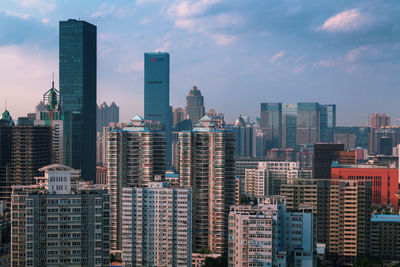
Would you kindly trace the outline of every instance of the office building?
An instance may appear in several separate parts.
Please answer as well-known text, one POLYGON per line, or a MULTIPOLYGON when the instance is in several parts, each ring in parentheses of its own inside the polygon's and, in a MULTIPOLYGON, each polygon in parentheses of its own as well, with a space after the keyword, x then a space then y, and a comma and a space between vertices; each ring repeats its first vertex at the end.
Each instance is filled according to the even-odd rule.
POLYGON ((398 179, 399 173, 397 166, 384 166, 368 164, 349 165, 343 164, 333 164, 331 171, 331 179, 340 180, 349 180, 372 181, 372 204, 377 205, 391 205, 396 210, 398 210, 398 199, 397 195, 399 191, 398 179))
POLYGON ((185 110, 182 108, 173 108, 172 111, 172 115, 173 125, 175 128, 175 125, 185 120, 186 118, 185 110))
POLYGON ((84 178, 94 182, 96 175, 96 116, 97 74, 96 70, 97 62, 97 42, 96 38, 97 32, 96 26, 81 20, 70 19, 67 21, 60 21, 59 28, 59 73, 60 77, 59 82, 59 86, 61 97, 61 106, 64 113, 64 164, 75 169, 81 169, 84 178))
POLYGON ((389 153, 390 156, 392 153, 388 151, 391 150, 390 146, 392 147, 396 147, 400 142, 400 127, 396 126, 386 126, 388 127, 384 127, 377 129, 371 129, 370 139, 368 152, 370 153, 368 154, 379 154, 382 152, 389 153), (382 147, 381 149, 381 145, 382 143, 382 147), (385 139, 382 141, 380 140, 385 139))
POLYGON ((113 102, 112 102, 109 107, 105 101, 101 105, 97 105, 96 131, 101 134, 103 130, 103 127, 109 126, 111 122, 116 123, 120 122, 119 121, 119 107, 113 102))
POLYGON ((296 139, 297 145, 307 145, 317 143, 320 141, 320 109, 318 103, 297 103, 297 110, 296 139))
POLYGON ((379 258, 384 261, 400 261, 400 239, 398 238, 400 234, 400 215, 393 215, 375 214, 371 216, 371 231, 370 236, 371 240, 370 251, 370 256, 379 258))
POLYGON ((313 170, 313 178, 320 179, 330 179, 331 175, 331 166, 333 161, 337 161, 341 164, 356 164, 355 155, 355 151, 344 151, 344 144, 325 144, 319 143, 314 145, 313 170))
POLYGON ((10 114, 8 110, 5 110, 2 114, 0 121, 0 201, 10 201, 11 187, 11 182, 9 178, 10 173, 12 148, 12 130, 14 123, 10 114))
POLYGON ((107 159, 108 181, 111 203, 111 236, 110 234, 111 248, 114 250, 121 250, 122 227, 121 223, 122 209, 120 204, 122 200, 122 187, 135 187, 148 186, 150 182, 157 180, 164 180, 165 174, 165 130, 153 130, 151 125, 145 122, 142 117, 136 115, 127 126, 122 129, 113 129, 109 132, 107 142, 107 159))
POLYGON ((233 127, 233 131, 235 135, 236 139, 236 156, 239 157, 252 157, 253 155, 253 128, 251 124, 247 124, 242 117, 243 116, 239 116, 239 117, 236 121, 233 127))
POLYGON ((260 115, 261 119, 260 124, 260 129, 266 134, 267 142, 267 149, 277 148, 281 148, 282 144, 282 103, 261 103, 261 108, 260 115))
POLYGON ((180 155, 180 186, 186 188, 192 188, 193 192, 193 251, 209 250, 214 253, 227 253, 228 237, 228 216, 230 206, 235 204, 235 138, 232 132, 224 128, 218 128, 216 124, 211 118, 205 115, 197 124, 192 131, 184 131, 179 133, 180 155))
POLYGON ((193 124, 197 122, 205 115, 204 98, 201 94, 200 90, 198 90, 197 86, 193 86, 189 93, 189 94, 186 98, 186 114, 193 124))
POLYGON ((386 113, 381 114, 377 113, 371 113, 373 114, 369 114, 369 126, 374 129, 378 129, 382 127, 390 126, 390 117, 385 114, 386 113))
POLYGON ((165 130, 165 144, 166 162, 167 166, 171 166, 172 154, 172 109, 169 103, 169 53, 145 53, 144 58, 145 69, 144 70, 144 119, 151 121, 159 121, 165 130))
POLYGON ((192 200, 191 189, 171 188, 167 188, 167 182, 151 182, 148 187, 142 188, 123 188, 122 207, 122 222, 123 226, 122 235, 122 266, 191 266, 192 260, 191 256, 192 252, 192 200))
POLYGON ((108 174, 107 167, 105 166, 96 166, 96 184, 107 184, 108 180, 108 174))
POLYGON ((296 127, 297 119, 297 105, 285 104, 283 105, 282 106, 282 148, 296 148, 297 146, 296 137, 296 133, 297 125, 296 127))
POLYGON ((229 243, 228 266, 234 267, 241 266, 313 266, 314 262, 314 256, 316 249, 316 232, 314 212, 313 208, 305 207, 298 211, 287 212, 283 199, 279 197, 267 198, 265 202, 254 206, 248 205, 232 206, 229 216, 229 243))
POLYGON ((368 149, 371 129, 370 127, 346 127, 340 126, 342 127, 337 127, 335 128, 334 139, 334 143, 340 143, 345 145, 345 149, 347 150, 352 149, 359 147, 364 149, 368 149))
POLYGON ((334 136, 336 125, 336 105, 334 104, 330 104, 326 105, 321 105, 319 106, 320 110, 320 142, 327 143, 333 143, 334 141, 334 136))
POLYGON ((46 174, 42 177, 36 177, 37 184, 29 186, 13 186, 11 215, 11 266, 109 266, 109 199, 107 191, 104 186, 82 185, 72 183, 71 168, 63 165, 53 164, 39 169, 46 174))

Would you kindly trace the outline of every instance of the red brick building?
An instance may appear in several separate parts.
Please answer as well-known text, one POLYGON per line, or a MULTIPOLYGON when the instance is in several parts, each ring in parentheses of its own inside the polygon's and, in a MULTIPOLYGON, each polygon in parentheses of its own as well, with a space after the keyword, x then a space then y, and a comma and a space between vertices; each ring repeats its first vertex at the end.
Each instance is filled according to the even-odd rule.
POLYGON ((399 191, 399 172, 397 168, 384 166, 374 165, 333 165, 331 169, 331 179, 358 180, 370 180, 372 183, 372 204, 389 204, 393 206, 398 211, 398 199, 396 195, 399 191))

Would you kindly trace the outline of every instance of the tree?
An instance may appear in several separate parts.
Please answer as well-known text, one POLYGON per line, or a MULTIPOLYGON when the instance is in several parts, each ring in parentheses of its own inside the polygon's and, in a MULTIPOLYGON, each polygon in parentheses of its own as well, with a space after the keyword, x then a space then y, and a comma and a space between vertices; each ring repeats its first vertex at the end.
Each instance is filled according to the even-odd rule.
POLYGON ((221 257, 213 258, 207 257, 205 261, 205 266, 208 267, 227 267, 228 265, 228 260, 226 256, 219 256, 221 257))

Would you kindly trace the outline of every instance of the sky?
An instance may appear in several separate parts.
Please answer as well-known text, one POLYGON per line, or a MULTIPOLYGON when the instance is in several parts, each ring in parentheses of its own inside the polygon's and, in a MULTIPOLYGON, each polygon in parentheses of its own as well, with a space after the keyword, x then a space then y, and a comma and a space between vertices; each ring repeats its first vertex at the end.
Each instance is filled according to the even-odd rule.
POLYGON ((186 1, 164 0, 116 0, 112 1, 84 0, 0 0, 0 110, 4 109, 5 102, 14 119, 34 111, 34 107, 51 86, 53 72, 58 86, 58 21, 73 18, 87 21, 97 26, 97 103, 115 101, 120 107, 120 120, 126 122, 137 114, 143 114, 143 64, 144 52, 162 51, 170 53, 170 104, 174 107, 185 107, 186 96, 193 85, 198 86, 204 96, 206 110, 211 108, 223 113, 228 121, 234 121, 240 114, 254 118, 259 115, 261 102, 280 102, 288 104, 300 102, 314 102, 337 105, 337 125, 366 125, 368 113, 375 112, 390 114, 392 121, 400 117, 399 101, 400 95, 400 0, 338 0, 332 1, 310 0, 305 1, 291 0, 200 0, 186 1))

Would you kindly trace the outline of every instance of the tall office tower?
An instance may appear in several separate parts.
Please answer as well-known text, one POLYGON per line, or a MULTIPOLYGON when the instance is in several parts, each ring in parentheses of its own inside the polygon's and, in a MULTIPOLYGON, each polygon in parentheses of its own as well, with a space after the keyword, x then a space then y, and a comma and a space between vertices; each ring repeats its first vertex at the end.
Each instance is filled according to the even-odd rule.
POLYGON ((370 255, 381 259, 385 261, 400 261, 400 243, 398 237, 400 234, 400 215, 385 214, 377 214, 371 216, 371 241, 371 248, 370 255))
POLYGON ((397 146, 400 142, 400 127, 396 126, 388 126, 383 128, 375 129, 372 128, 371 131, 370 139, 368 151, 371 154, 379 154, 381 151, 381 138, 390 138, 383 141, 383 148, 384 152, 392 154, 391 152, 388 152, 389 148, 387 147, 391 145, 393 147, 397 146))
POLYGON ((329 190, 329 221, 327 249, 327 253, 332 254, 337 254, 339 258, 338 262, 344 264, 350 264, 354 261, 356 257, 369 255, 370 237, 370 227, 371 223, 370 219, 371 207, 371 181, 366 181, 346 180, 331 184, 329 190))
POLYGON ((169 53, 145 53, 144 58, 145 69, 144 74, 144 120, 159 121, 164 128, 166 133, 165 138, 166 164, 170 167, 172 158, 172 109, 169 103, 169 53))
POLYGON ((223 128, 217 128, 215 124, 208 116, 204 116, 192 131, 179 132, 180 154, 180 183, 181 187, 187 188, 191 187, 193 191, 193 251, 208 250, 217 253, 227 253, 228 237, 228 221, 229 207, 235 204, 235 138, 232 132, 223 128))
POLYGON ((44 172, 44 177, 36 177, 37 184, 29 186, 13 186, 12 197, 11 220, 12 224, 11 231, 11 266, 109 266, 109 197, 105 186, 81 185, 71 184, 72 169, 64 165, 54 164, 39 169, 44 172))
POLYGON ((111 122, 118 123, 119 121, 119 107, 113 102, 112 102, 109 107, 106 102, 104 102, 100 105, 101 106, 97 105, 97 122, 96 131, 102 133, 103 127, 108 126, 111 122))
MULTIPOLYGON (((30 185, 35 183, 34 177, 39 175, 38 169, 51 163, 51 150, 52 136, 50 127, 44 126, 16 126, 12 128, 12 138, 10 180, 12 185, 30 185)), ((8 196, 12 195, 10 187, 8 196)))
POLYGON ((284 104, 286 105, 282 105, 282 147, 285 148, 295 148, 297 147, 296 138, 296 133, 297 125, 296 127, 297 119, 297 105, 290 105, 284 104))
POLYGON ((167 182, 151 182, 147 188, 123 188, 123 198, 121 203, 123 212, 122 221, 123 226, 122 237, 122 266, 191 266, 192 242, 192 200, 191 189, 171 188, 167 188, 167 182))
POLYGON ((174 126, 179 123, 185 120, 186 119, 185 110, 182 108, 173 108, 172 111, 173 122, 173 126, 174 126))
POLYGON ((48 126, 50 127, 52 135, 51 150, 51 162, 54 163, 61 164, 65 161, 63 160, 64 152, 64 114, 61 110, 60 103, 60 94, 58 90, 54 86, 54 80, 51 89, 46 92, 43 96, 43 110, 36 114, 36 119, 34 122, 35 125, 48 126))
POLYGON ((233 127, 233 131, 235 135, 236 139, 236 156, 239 157, 252 157, 253 155, 253 129, 252 125, 248 124, 247 125, 241 115, 236 121, 233 127))
POLYGON ((266 157, 267 151, 267 135, 263 131, 259 129, 255 129, 255 147, 254 149, 255 153, 255 157, 259 158, 263 158, 266 157))
POLYGON ((314 145, 313 170, 313 178, 318 179, 331 179, 331 166, 333 161, 337 161, 341 164, 355 164, 356 162, 355 155, 355 151, 344 151, 344 144, 323 144, 319 143, 314 145))
POLYGON ((314 266, 315 262, 314 256, 316 251, 316 227, 313 207, 304 207, 297 211, 287 211, 283 199, 279 197, 273 198, 267 198, 265 202, 254 206, 248 205, 232 206, 229 215, 229 245, 228 266, 232 267, 245 266, 314 266))
POLYGON ((369 126, 374 129, 378 129, 382 127, 390 126, 390 117, 385 114, 386 113, 381 114, 377 113, 372 113, 374 114, 369 114, 369 126))
POLYGON ((320 142, 329 143, 333 143, 334 141, 334 134, 336 126, 336 105, 334 104, 330 104, 326 105, 320 105, 320 142))
POLYGON ((10 201, 10 193, 11 183, 9 179, 11 163, 12 139, 12 128, 14 125, 12 118, 8 110, 5 110, 2 114, 0 121, 0 201, 10 201))
POLYGON ((59 76, 60 74, 59 86, 61 97, 61 106, 65 116, 64 133, 64 163, 69 166, 75 169, 81 169, 83 177, 88 180, 95 181, 96 173, 96 115, 97 73, 96 69, 97 63, 96 51, 97 53, 96 26, 81 20, 70 19, 67 21, 60 21, 59 28, 59 76))
POLYGON ((318 103, 297 103, 297 125, 296 123, 297 130, 296 137, 296 141, 298 145, 311 145, 319 142, 320 138, 320 111, 318 103))
POLYGON ((201 94, 200 90, 198 90, 197 86, 193 86, 193 87, 190 91, 188 96, 186 98, 186 114, 190 120, 194 123, 198 122, 205 114, 204 99, 204 98, 201 94))
POLYGON ((146 124, 142 117, 137 114, 125 128, 111 130, 108 135, 107 146, 107 155, 108 181, 111 203, 111 230, 110 234, 111 248, 115 250, 121 250, 122 226, 121 222, 122 218, 122 208, 120 204, 122 200, 122 187, 133 187, 148 186, 151 181, 158 180, 163 180, 165 176, 165 131, 157 130, 151 130, 150 126, 146 124))
POLYGON ((282 144, 282 103, 261 103, 261 110, 260 114, 261 120, 260 129, 266 134, 267 142, 267 149, 277 148, 281 148, 282 144))

